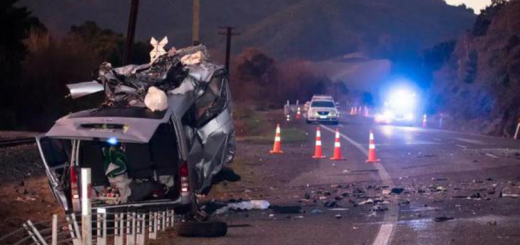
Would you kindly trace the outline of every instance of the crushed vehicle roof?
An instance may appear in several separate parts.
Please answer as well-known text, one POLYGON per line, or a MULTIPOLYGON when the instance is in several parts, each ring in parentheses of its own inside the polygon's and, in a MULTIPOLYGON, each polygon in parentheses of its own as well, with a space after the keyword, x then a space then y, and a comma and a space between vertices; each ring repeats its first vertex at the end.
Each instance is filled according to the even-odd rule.
POLYGON ((104 62, 99 69, 99 77, 94 81, 68 85, 72 98, 77 98, 102 91, 105 91, 105 101, 100 108, 73 113, 58 120, 46 135, 48 137, 91 140, 96 139, 107 139, 111 137, 117 137, 121 142, 134 143, 146 143, 150 140, 158 126, 162 123, 168 122, 172 115, 181 116, 188 110, 202 91, 202 87, 206 86, 217 71, 223 70, 222 66, 214 64, 208 61, 209 57, 205 46, 201 45, 178 50, 173 49, 159 57, 150 64, 138 65, 129 65, 113 69, 110 63, 104 62), (149 87, 156 87, 167 95, 167 109, 162 111, 153 111, 148 109, 144 101, 149 87))

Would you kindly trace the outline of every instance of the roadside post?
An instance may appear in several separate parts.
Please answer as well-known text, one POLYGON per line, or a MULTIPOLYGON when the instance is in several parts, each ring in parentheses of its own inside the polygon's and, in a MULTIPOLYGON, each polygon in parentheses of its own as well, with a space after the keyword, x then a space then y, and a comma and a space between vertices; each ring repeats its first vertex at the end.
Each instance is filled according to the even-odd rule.
POLYGON ((81 195, 82 217, 82 239, 83 245, 92 245, 92 221, 91 214, 92 216, 91 209, 91 168, 81 168, 81 195))
POLYGON ((107 228, 106 213, 106 209, 102 208, 98 208, 100 209, 97 209, 97 233, 96 231, 97 237, 97 245, 106 245, 106 238, 107 238, 106 234, 107 228))
POLYGON ((520 129, 520 117, 517 122, 517 125, 516 130, 514 136, 515 141, 517 138, 518 140, 518 136, 520 129))
POLYGON ((52 217, 52 237, 51 244, 53 245, 57 245, 58 243, 58 216, 55 214, 53 214, 52 217))

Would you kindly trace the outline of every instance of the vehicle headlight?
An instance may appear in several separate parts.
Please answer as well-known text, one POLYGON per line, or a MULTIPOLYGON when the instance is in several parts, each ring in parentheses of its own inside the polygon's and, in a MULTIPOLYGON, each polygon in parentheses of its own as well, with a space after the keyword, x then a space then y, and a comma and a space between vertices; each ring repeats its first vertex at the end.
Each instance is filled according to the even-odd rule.
POLYGON ((386 120, 391 119, 395 118, 394 117, 394 113, 390 111, 386 111, 383 115, 383 116, 386 120))

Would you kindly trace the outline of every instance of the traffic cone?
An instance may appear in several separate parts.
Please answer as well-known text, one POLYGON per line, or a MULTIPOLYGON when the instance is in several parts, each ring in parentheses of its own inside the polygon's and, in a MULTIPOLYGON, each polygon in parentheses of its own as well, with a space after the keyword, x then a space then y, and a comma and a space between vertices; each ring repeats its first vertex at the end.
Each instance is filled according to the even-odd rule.
POLYGON ((350 111, 350 115, 354 115, 354 107, 351 107, 350 111))
POLYGON ((322 148, 320 128, 318 127, 317 126, 316 137, 315 153, 314 156, 311 158, 320 159, 325 158, 325 157, 322 153, 322 148))
POLYGON ((299 106, 297 109, 297 112, 296 119, 299 120, 301 119, 301 111, 299 106))
POLYGON ((275 138, 274 143, 273 150, 270 151, 270 154, 281 154, 284 152, 281 149, 281 141, 280 130, 280 126, 281 125, 277 124, 275 138))
POLYGON ((427 125, 427 115, 425 114, 424 113, 422 123, 422 127, 426 127, 427 125))
POLYGON ((340 130, 336 129, 335 140, 334 148, 334 152, 333 157, 330 158, 330 160, 334 160, 336 161, 343 160, 347 160, 343 158, 342 159, 341 150, 340 136, 339 131, 340 130))
POLYGON ((372 130, 370 130, 369 143, 368 158, 366 162, 369 163, 373 163, 381 161, 376 157, 376 149, 374 141, 374 136, 372 130))
POLYGON ((357 107, 354 107, 353 114, 354 115, 358 114, 357 113, 357 107))

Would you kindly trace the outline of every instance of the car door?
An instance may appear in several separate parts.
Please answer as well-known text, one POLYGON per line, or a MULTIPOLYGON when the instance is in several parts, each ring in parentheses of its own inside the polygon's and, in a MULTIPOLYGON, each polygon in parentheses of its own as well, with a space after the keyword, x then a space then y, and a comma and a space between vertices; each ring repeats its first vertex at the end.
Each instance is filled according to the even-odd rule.
POLYGON ((71 145, 69 140, 62 140, 50 138, 43 136, 37 136, 36 139, 37 145, 48 177, 51 190, 57 200, 65 210, 69 210, 70 202, 68 191, 68 174, 69 157, 71 153, 71 145))

